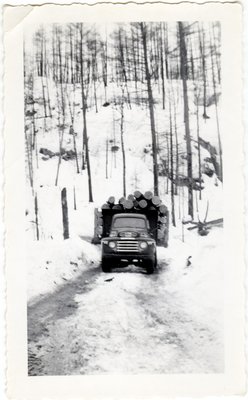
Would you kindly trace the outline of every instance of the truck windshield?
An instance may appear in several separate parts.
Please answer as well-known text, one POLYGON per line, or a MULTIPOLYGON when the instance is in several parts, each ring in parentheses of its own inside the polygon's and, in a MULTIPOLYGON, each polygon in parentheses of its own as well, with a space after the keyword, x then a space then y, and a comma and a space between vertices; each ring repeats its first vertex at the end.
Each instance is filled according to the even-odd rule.
POLYGON ((123 218, 119 218, 115 219, 113 226, 115 228, 142 228, 142 229, 146 228, 146 223, 144 219, 138 218, 130 218, 127 217, 123 218))

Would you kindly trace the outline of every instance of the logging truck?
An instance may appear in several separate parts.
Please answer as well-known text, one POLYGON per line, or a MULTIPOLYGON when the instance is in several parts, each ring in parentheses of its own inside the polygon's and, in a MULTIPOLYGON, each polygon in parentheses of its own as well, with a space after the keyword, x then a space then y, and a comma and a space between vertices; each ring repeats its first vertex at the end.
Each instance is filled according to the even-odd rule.
POLYGON ((101 243, 101 266, 103 272, 109 272, 114 268, 131 264, 138 265, 145 269, 148 274, 152 274, 156 268, 157 262, 157 245, 168 246, 168 220, 169 216, 167 207, 163 204, 158 196, 153 196, 152 192, 145 192, 144 195, 137 190, 133 195, 129 195, 127 198, 120 198, 117 205, 115 199, 112 195, 105 204, 99 209, 95 209, 95 229, 93 243, 101 243))

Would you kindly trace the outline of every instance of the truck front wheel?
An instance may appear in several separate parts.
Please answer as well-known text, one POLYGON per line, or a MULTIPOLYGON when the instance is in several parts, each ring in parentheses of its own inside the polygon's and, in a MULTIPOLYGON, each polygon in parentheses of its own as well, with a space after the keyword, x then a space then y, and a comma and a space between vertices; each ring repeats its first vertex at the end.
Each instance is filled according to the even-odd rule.
POLYGON ((110 261, 105 259, 106 258, 102 258, 101 267, 102 267, 102 271, 106 273, 111 272, 111 270, 110 261))
POLYGON ((155 260, 148 260, 147 263, 146 268, 147 274, 153 274, 155 267, 155 260))

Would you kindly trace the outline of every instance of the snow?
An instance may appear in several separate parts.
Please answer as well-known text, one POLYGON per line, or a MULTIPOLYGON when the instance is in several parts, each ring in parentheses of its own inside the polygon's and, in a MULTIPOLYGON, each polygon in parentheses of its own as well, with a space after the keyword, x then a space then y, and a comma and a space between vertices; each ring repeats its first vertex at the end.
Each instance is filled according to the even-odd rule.
POLYGON ((52 292, 59 289, 61 285, 65 285, 69 281, 79 276, 86 269, 94 268, 98 264, 100 260, 98 248, 77 237, 73 237, 65 241, 53 241, 49 240, 43 241, 35 241, 30 245, 28 247, 28 279, 27 294, 30 304, 37 300, 41 296, 52 292))
MULTIPOLYGON (((109 275, 100 271, 100 248, 81 239, 74 238, 61 242, 45 241, 35 242, 29 255, 29 265, 36 266, 29 276, 28 286, 29 304, 35 306, 42 295, 56 292, 79 278, 81 290, 74 295, 75 313, 60 320, 52 319, 52 324, 46 323, 49 333, 49 338, 56 337, 56 344, 43 337, 30 349, 42 359, 47 360, 46 347, 55 349, 65 343, 69 343, 67 351, 59 354, 56 358, 56 364, 50 360, 45 368, 44 373, 53 374, 77 374, 128 373, 219 372, 223 371, 223 282, 224 266, 222 260, 223 253, 222 228, 213 228, 207 237, 198 236, 196 231, 186 233, 184 243, 181 239, 179 228, 172 228, 170 248, 158 247, 158 271, 152 276, 146 275, 140 268, 132 266, 112 271, 109 275), (42 349, 37 352, 37 348, 42 341, 42 349), (74 358, 73 367, 69 366, 74 358), (187 262, 191 256, 189 266, 187 262)), ((63 308, 70 305, 66 301, 62 303, 63 308)), ((50 358, 51 350, 47 350, 50 358)))
MULTIPOLYGON (((55 153, 59 151, 59 133, 57 125, 61 116, 56 106, 57 89, 49 78, 45 84, 49 87, 51 106, 54 110, 52 118, 41 118, 44 114, 42 102, 41 78, 35 77, 34 92, 39 101, 36 105, 37 117, 37 147, 33 162, 34 174, 34 192, 37 196, 39 240, 36 240, 34 197, 27 178, 26 236, 27 262, 27 292, 29 305, 35 306, 42 299, 49 301, 50 296, 66 289, 68 284, 75 283, 74 301, 76 305, 75 313, 49 325, 50 336, 61 345, 69 343, 64 356, 71 360, 71 354, 80 354, 80 361, 73 359, 74 364, 66 363, 59 348, 55 358, 60 367, 56 368, 51 356, 46 373, 79 373, 110 373, 223 372, 223 328, 223 285, 224 267, 222 257, 224 251, 222 241, 223 227, 212 227, 207 236, 199 236, 197 230, 188 231, 189 224, 182 225, 182 220, 188 221, 187 186, 179 186, 175 201, 176 228, 170 225, 169 248, 158 248, 158 271, 150 277, 133 266, 115 271, 108 275, 102 273, 100 267, 100 246, 91 244, 94 226, 94 207, 100 207, 112 194, 117 199, 123 195, 122 178, 122 160, 120 136, 120 111, 114 101, 122 94, 120 88, 110 82, 107 91, 108 107, 102 107, 105 100, 103 88, 98 88, 98 113, 90 100, 87 112, 87 131, 89 147, 94 201, 89 203, 87 170, 81 170, 83 122, 82 118, 80 86, 76 85, 74 94, 72 85, 64 85, 66 108, 63 148, 68 151, 73 149, 73 137, 68 133, 71 122, 68 107, 68 98, 75 102, 74 129, 81 173, 77 173, 75 159, 61 161, 58 183, 55 187, 58 156, 46 158, 39 151, 42 147, 55 153), (61 190, 65 187, 67 192, 70 239, 63 240, 61 200, 61 190), (109 150, 106 177, 106 145, 107 141, 109 150), (113 145, 120 147, 116 152, 110 151, 113 145)), ((153 190, 153 165, 149 113, 147 105, 132 103, 132 108, 124 107, 124 138, 126 154, 126 170, 127 192, 153 190)), ((168 99, 172 90, 177 94, 176 106, 177 128, 180 157, 179 173, 184 178, 187 174, 181 81, 166 82, 169 87, 166 100, 166 109, 162 110, 161 97, 157 85, 153 87, 155 103, 155 119, 159 150, 158 159, 161 166, 167 155, 166 137, 169 127, 168 99)), ((202 200, 198 191, 194 190, 194 221, 202 221, 222 218, 222 184, 214 173, 212 177, 203 174, 202 200)), ((199 83, 188 82, 193 173, 194 178, 198 177, 198 152, 196 118, 196 107, 194 103, 194 85, 199 83)), ((215 105, 206 108, 210 119, 204 120, 200 114, 200 136, 216 148, 218 157, 218 142, 215 105)), ((170 187, 167 191, 168 177, 160 175, 159 180, 160 197, 171 211, 170 187)), ((208 151, 201 146, 202 165, 207 164, 213 171, 213 164, 204 159, 211 157, 208 151)), ((57 344, 43 338, 42 347, 47 340, 47 348, 55 348, 57 344)), ((129 82, 131 100, 135 98, 135 87, 129 82)), ((45 357, 44 351, 35 348, 35 354, 45 357)), ((26 120, 27 128, 31 129, 31 121, 26 120)), ((146 95, 144 84, 142 89, 146 95)))
MULTIPOLYGON (((102 273, 97 265, 99 248, 90 244, 85 247, 85 242, 77 243, 79 256, 77 260, 80 272, 87 272, 88 280, 78 272, 68 272, 66 277, 75 279, 75 288, 73 312, 58 318, 53 316, 51 322, 46 320, 47 334, 34 341, 30 349, 41 361, 42 369, 41 374, 55 375, 82 374, 178 373, 192 373, 223 372, 223 331, 222 314, 223 306, 222 289, 223 285, 222 240, 221 228, 215 228, 208 237, 198 237, 196 233, 189 233, 183 243, 174 231, 170 249, 158 248, 158 271, 152 276, 147 275, 137 267, 131 266, 113 271, 109 274, 102 273), (187 266, 187 259, 191 255, 191 265, 187 266), (80 287, 76 280, 77 275, 80 279, 80 287), (84 249, 80 256, 80 248, 84 249), (84 258, 87 251, 88 259, 84 258), (198 246, 192 246, 197 241, 198 246)), ((58 261, 62 267, 60 272, 54 270, 44 282, 49 282, 56 278, 58 284, 63 284, 66 294, 66 283, 61 281, 62 273, 65 264, 48 251, 51 261, 51 267, 58 261)), ((60 308, 73 307, 63 294, 60 308)), ((73 245, 69 240, 67 246, 73 245)), ((50 285, 50 291, 55 289, 50 285)))
POLYGON ((188 304, 191 314, 201 318, 202 322, 208 320, 208 324, 213 328, 217 326, 221 329, 222 323, 223 291, 223 277, 224 273, 223 256, 223 235, 222 228, 214 228, 207 237, 198 236, 196 232, 192 234, 186 239, 187 243, 181 244, 179 239, 173 240, 170 247, 167 252, 163 249, 159 249, 170 260, 172 286, 167 289, 171 290, 174 298, 179 299, 188 295, 188 304), (186 261, 190 255, 190 264, 188 267, 186 261), (175 293, 175 280, 177 283, 175 293))

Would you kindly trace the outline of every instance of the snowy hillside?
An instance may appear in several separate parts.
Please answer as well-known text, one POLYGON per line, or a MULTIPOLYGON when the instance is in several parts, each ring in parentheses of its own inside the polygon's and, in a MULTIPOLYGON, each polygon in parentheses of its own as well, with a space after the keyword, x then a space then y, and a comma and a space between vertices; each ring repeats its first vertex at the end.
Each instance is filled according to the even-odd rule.
POLYGON ((31 375, 50 374, 199 372, 221 372, 223 368, 222 281, 223 277, 222 246, 222 223, 207 224, 206 236, 199 235, 199 224, 217 220, 222 222, 222 155, 220 135, 221 115, 219 56, 219 24, 141 24, 115 24, 105 37, 105 29, 95 28, 89 31, 82 24, 56 25, 40 28, 25 38, 25 129, 26 151, 26 235, 29 314, 29 371, 31 375), (169 248, 158 247, 158 267, 152 279, 132 264, 125 269, 116 270, 108 277, 100 271, 100 246, 92 244, 94 229, 94 209, 102 206, 112 194, 117 199, 136 190, 157 193, 170 212, 169 248), (64 240, 61 200, 61 190, 66 187, 69 239, 64 240), (148 338, 154 338, 154 348, 145 354, 148 338), (127 354, 127 343, 132 343, 134 358, 127 354), (169 355, 166 359, 158 360, 161 353, 169 355), (65 342, 70 342, 65 352, 61 352, 65 342), (140 335, 140 326, 145 328, 140 335))
MULTIPOLYGON (((92 50, 84 44, 84 60, 90 68, 86 74, 92 74, 92 84, 85 83, 87 106, 85 117, 87 121, 88 155, 90 160, 93 201, 89 203, 89 175, 87 169, 84 129, 85 125, 82 109, 82 83, 58 82, 54 77, 55 69, 61 68, 61 59, 68 60, 66 53, 70 45, 73 58, 77 56, 76 38, 70 37, 69 44, 63 36, 66 31, 61 30, 61 39, 57 36, 59 28, 50 26, 26 37, 25 94, 27 169, 27 206, 26 211, 28 250, 34 247, 39 254, 43 245, 38 243, 30 244, 37 239, 37 233, 41 241, 52 241, 48 248, 60 249, 63 244, 63 233, 61 203, 61 191, 63 187, 67 188, 70 241, 78 243, 79 238, 90 241, 93 235, 94 223, 94 208, 102 205, 111 194, 118 198, 123 195, 123 153, 125 152, 126 191, 131 194, 136 190, 143 192, 147 190, 153 191, 153 158, 150 113, 147 98, 147 82, 138 80, 122 83, 113 71, 113 58, 106 61, 113 75, 108 77, 108 86, 103 85, 104 76, 95 78, 95 74, 100 72, 97 58, 92 64, 88 58, 92 50), (39 62, 37 71, 33 57, 34 53, 39 62), (59 47, 54 53, 55 38, 59 47), (46 72, 41 77, 41 66, 46 72), (52 59, 43 60, 51 54, 52 59), (36 38, 32 45, 32 37, 36 38)), ((207 216, 207 221, 222 218, 222 187, 214 161, 218 164, 218 128, 221 123, 217 117, 217 108, 219 101, 217 78, 210 80, 217 70, 213 68, 213 55, 209 53, 210 49, 217 51, 217 41, 211 48, 211 28, 216 35, 217 27, 202 26, 202 36, 193 32, 191 38, 196 56, 194 69, 195 79, 188 79, 188 97, 189 121, 192 155, 192 174, 196 187, 193 191, 194 221, 203 220, 207 216), (206 87, 203 93, 204 79, 202 82, 198 56, 202 54, 203 38, 206 46, 204 55, 206 87), (205 105, 203 96, 206 91, 208 95, 205 105), (202 110, 207 113, 207 118, 202 118, 202 110), (218 101, 213 99, 214 93, 218 93, 218 101), (201 172, 202 185, 198 180, 201 172)), ((175 227, 172 232, 183 241, 197 239, 196 231, 189 232, 182 222, 188 220, 187 155, 187 144, 185 138, 185 123, 182 79, 170 79, 166 76, 162 82, 154 78, 152 87, 156 133, 159 193, 162 200, 175 215, 175 227), (173 200, 171 194, 171 175, 175 179, 173 200), (170 170, 174 162, 174 171, 170 170)), ((131 78, 127 48, 122 49, 122 40, 130 34, 128 26, 119 28, 119 38, 116 44, 114 34, 117 25, 110 31, 109 46, 113 46, 117 64, 115 68, 124 68, 131 78)), ((166 33, 171 35, 167 44, 169 57, 170 46, 174 47, 176 34, 175 25, 168 25, 166 33)), ((97 57, 104 51, 106 42, 102 50, 95 48, 97 57)), ((32 276, 35 277, 34 258, 32 264, 32 276)), ((141 52, 138 43, 134 41, 137 51, 141 52)), ((154 68, 153 61, 150 57, 150 69, 154 68)), ((136 27, 131 30, 132 35, 137 34, 136 27)), ((69 27, 70 34, 78 27, 69 27)), ((76 74, 75 65, 71 64, 72 71, 76 74)), ((173 72, 173 62, 171 57, 171 75, 173 72)), ((148 46, 153 45, 148 40, 148 46)))
MULTIPOLYGON (((46 238, 52 235, 43 225, 52 222, 49 213, 53 214, 53 237, 61 237, 62 231, 56 233, 55 218, 61 225, 60 190, 64 187, 68 188, 70 216, 73 220, 76 213, 76 220, 81 220, 82 225, 86 225, 79 211, 88 205, 88 178, 86 170, 80 170, 77 174, 75 158, 72 153, 72 159, 62 159, 61 164, 58 184, 55 188, 55 182, 58 160, 58 155, 51 156, 42 154, 40 150, 45 149, 54 154, 58 153, 58 130, 56 126, 56 118, 47 120, 45 132, 43 125, 37 127, 37 166, 34 170, 34 179, 39 205, 41 235, 46 238), (73 187, 75 188, 77 207, 77 211, 73 210, 73 187)), ((109 97, 110 106, 106 107, 100 106, 98 114, 92 109, 87 111, 88 129, 94 202, 94 207, 100 207, 111 194, 121 198, 123 193, 122 180, 122 159, 120 139, 120 115, 114 104, 114 100, 110 92, 109 97), (108 152, 107 179, 106 176, 106 145, 108 141, 108 152), (118 147, 117 151, 110 151, 113 146, 118 147)), ((133 104, 131 110, 125 107, 124 135, 125 139, 127 192, 132 193, 136 190, 144 191, 149 190, 153 191, 153 186, 151 138, 149 123, 149 109, 133 104)), ((211 156, 208 150, 201 146, 202 168, 207 165, 214 174, 210 177, 204 173, 203 178, 202 201, 198 200, 200 191, 195 191, 199 210, 199 215, 202 219, 205 214, 207 201, 209 201, 209 219, 222 218, 221 205, 222 186, 214 172, 214 167, 210 160, 211 156)), ((167 149, 164 137, 168 129, 169 123, 166 111, 162 110, 158 97, 155 109, 157 120, 157 129, 160 133, 158 157, 162 168, 167 149)), ((177 108, 178 118, 178 142, 181 149, 179 172, 182 177, 186 176, 187 167, 183 151, 185 147, 184 138, 184 124, 180 117, 183 113, 182 104, 179 103, 177 108)), ((201 122, 202 137, 215 144, 216 134, 213 124, 214 106, 208 107, 209 120, 201 122)), ((187 190, 186 186, 180 186, 178 196, 175 197, 177 218, 187 215, 187 190)), ((79 104, 75 109, 75 118, 74 127, 79 158, 82 145, 82 132, 83 128, 79 104)), ((67 115, 63 140, 63 149, 67 152, 74 152, 73 139, 69 132, 71 118, 67 115)), ((165 204, 170 205, 170 193, 167 193, 168 181, 167 176, 159 176, 159 182, 160 194, 165 204)), ((194 144, 192 149, 193 159, 193 177, 198 178, 198 161, 197 144, 194 144)), ((31 235, 35 234, 32 222, 34 220, 32 199, 29 195, 31 201, 28 210, 28 229, 31 235)), ((191 114, 191 135, 193 143, 197 143, 195 124, 195 115, 191 114)), ((75 98, 80 98, 80 89, 75 94, 75 98)), ((93 206, 89 204, 89 209, 93 210, 93 206)), ((181 81, 175 83, 180 87, 181 81)))

